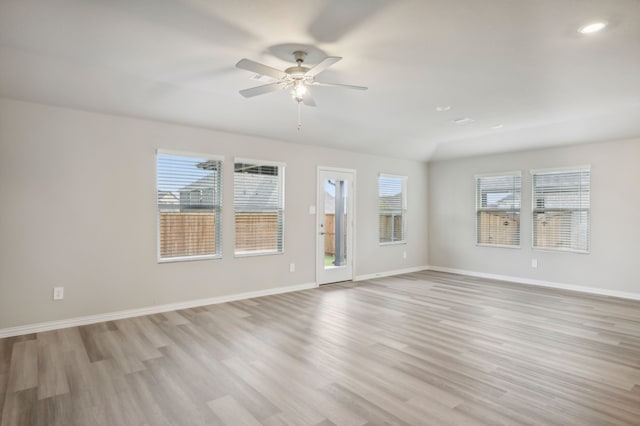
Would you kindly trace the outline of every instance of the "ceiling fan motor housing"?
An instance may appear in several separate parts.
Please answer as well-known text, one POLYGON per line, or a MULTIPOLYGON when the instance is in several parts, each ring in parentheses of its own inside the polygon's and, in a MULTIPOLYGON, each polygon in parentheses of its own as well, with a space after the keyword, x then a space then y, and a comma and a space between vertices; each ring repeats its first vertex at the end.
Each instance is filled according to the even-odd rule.
POLYGON ((303 51, 296 51, 292 53, 297 64, 297 66, 290 67, 285 70, 285 73, 293 79, 296 80, 303 80, 306 74, 310 69, 310 68, 302 66, 303 61, 307 55, 307 53, 303 51))
POLYGON ((298 65, 299 66, 290 67, 285 70, 285 73, 289 75, 291 78, 296 79, 303 79, 305 76, 306 72, 310 70, 310 68, 298 65))

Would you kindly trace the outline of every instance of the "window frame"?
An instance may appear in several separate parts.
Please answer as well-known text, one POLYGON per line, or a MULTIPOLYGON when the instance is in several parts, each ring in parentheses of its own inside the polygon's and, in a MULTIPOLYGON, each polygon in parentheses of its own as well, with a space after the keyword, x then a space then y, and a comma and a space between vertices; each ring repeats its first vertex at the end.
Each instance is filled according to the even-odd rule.
POLYGON ((590 254, 591 250, 591 165, 578 165, 580 166, 560 167, 552 168, 534 169, 530 170, 531 180, 531 210, 532 214, 531 221, 531 249, 537 251, 585 254, 590 254), (562 209, 554 208, 553 211, 587 211, 586 242, 586 250, 575 249, 571 248, 561 248, 539 247, 535 246, 536 240, 535 236, 536 228, 535 223, 537 210, 551 210, 549 209, 536 209, 536 198, 535 175, 571 173, 581 173, 588 172, 589 182, 588 188, 589 198, 588 208, 570 208, 562 209))
POLYGON ((475 187, 475 227, 475 242, 476 246, 481 247, 506 248, 511 249, 522 249, 522 170, 517 170, 515 171, 495 172, 478 174, 474 175, 475 187), (480 179, 490 177, 515 177, 520 178, 519 192, 520 194, 520 203, 518 208, 504 209, 494 209, 484 208, 479 205, 480 195, 478 192, 480 190, 479 183, 480 179), (518 244, 495 244, 479 242, 480 231, 479 222, 479 213, 483 211, 492 212, 517 213, 519 219, 518 228, 518 244))
MULTIPOLYGON (((407 235, 408 223, 407 219, 408 213, 408 196, 407 192, 408 184, 408 176, 404 175, 398 175, 386 173, 379 173, 377 180, 378 221, 378 245, 383 246, 400 245, 407 244, 407 235), (401 219, 403 233, 402 240, 386 241, 381 241, 380 224, 380 218, 383 214, 383 211, 380 206, 380 178, 397 179, 401 181, 401 211, 400 215, 401 219)), ((391 216, 393 221, 393 216, 391 216)))
POLYGON ((233 189, 233 207, 234 245, 233 250, 235 258, 254 257, 261 256, 281 255, 285 253, 285 219, 286 215, 285 190, 285 179, 286 163, 268 160, 263 160, 241 157, 235 157, 233 161, 233 174, 234 178, 233 189), (280 192, 279 196, 280 202, 280 207, 276 212, 279 216, 279 247, 275 250, 237 251, 237 239, 236 207, 235 192, 236 188, 235 181, 235 168, 238 163, 243 164, 252 164, 258 166, 269 166, 278 168, 279 188, 280 192))
MULTIPOLYGON (((156 260, 158 264, 217 259, 221 259, 223 255, 222 239, 223 231, 223 197, 224 187, 223 183, 224 169, 224 156, 196 152, 172 150, 157 148, 155 158, 155 190, 156 198, 155 202, 156 216, 156 260), (161 234, 160 230, 161 222, 161 212, 158 203, 157 195, 159 190, 159 155, 167 155, 176 157, 180 157, 204 159, 208 161, 216 161, 220 163, 218 174, 218 205, 215 204, 216 199, 214 197, 213 210, 216 214, 215 218, 216 228, 214 239, 217 253, 204 255, 179 256, 171 257, 162 257, 161 252, 161 234)), ((178 199, 178 207, 180 205, 178 199)))

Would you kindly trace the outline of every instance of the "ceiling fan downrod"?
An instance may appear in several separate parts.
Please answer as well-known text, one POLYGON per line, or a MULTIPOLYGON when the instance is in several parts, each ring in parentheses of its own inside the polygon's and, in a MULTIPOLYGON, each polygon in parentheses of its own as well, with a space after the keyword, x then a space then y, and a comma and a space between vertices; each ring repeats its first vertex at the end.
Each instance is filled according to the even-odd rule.
POLYGON ((304 61, 305 56, 306 58, 307 53, 303 51, 295 51, 294 53, 293 51, 294 58, 299 67, 300 66, 301 66, 304 61))

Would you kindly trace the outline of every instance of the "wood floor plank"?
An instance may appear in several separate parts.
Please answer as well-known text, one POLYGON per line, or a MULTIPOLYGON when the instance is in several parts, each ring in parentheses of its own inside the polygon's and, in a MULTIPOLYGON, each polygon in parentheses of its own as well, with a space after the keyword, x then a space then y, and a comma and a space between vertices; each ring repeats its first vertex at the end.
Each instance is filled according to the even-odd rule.
POLYGON ((231 396, 228 395, 209 402, 208 401, 208 406, 212 409, 215 415, 221 420, 224 425, 231 426, 260 426, 260 423, 243 407, 231 396))
POLYGON ((248 384, 264 395, 276 406, 285 413, 295 417, 300 424, 315 424, 327 419, 313 406, 311 401, 305 401, 303 397, 297 394, 290 392, 277 381, 265 376, 253 367, 238 358, 225 360, 224 364, 239 377, 248 384))
POLYGON ((27 389, 38 387, 38 344, 36 339, 14 343, 11 358, 7 388, 7 393, 18 392, 27 389))
POLYGON ((82 408, 94 407, 100 403, 101 396, 98 392, 98 388, 94 380, 93 371, 94 367, 91 364, 85 351, 81 350, 72 350, 64 353, 64 366, 70 394, 72 398, 71 405, 80 412, 82 408))
POLYGON ((7 392, 8 378, 8 373, 0 373, 0 421, 1 419, 2 407, 3 407, 7 392))
POLYGON ((289 391, 295 393, 298 398, 301 398, 319 411, 325 415, 326 419, 335 424, 340 425, 346 424, 351 425, 360 425, 367 422, 339 401, 335 401, 323 392, 322 388, 326 386, 324 382, 307 375, 299 375, 295 372, 283 376, 281 368, 274 368, 260 361, 250 363, 252 367, 271 380, 277 381, 289 391))
POLYGON ((148 424, 162 426, 175 424, 179 417, 174 417, 170 404, 166 404, 161 398, 159 393, 155 391, 156 387, 160 385, 153 377, 151 373, 147 371, 141 371, 126 375, 126 379, 130 389, 131 394, 144 414, 144 418, 148 424))
MULTIPOLYGON (((174 361, 162 358, 145 361, 145 365, 149 371, 151 377, 146 381, 157 383, 152 389, 154 397, 158 404, 162 406, 172 424, 178 424, 182 423, 198 425, 215 424, 215 417, 206 404, 207 401, 211 399, 210 395, 199 395, 195 389, 199 389, 201 384, 194 388, 190 387, 189 381, 182 376, 182 372, 177 368, 174 361)), ((212 386, 215 386, 215 382, 211 382, 212 386)), ((137 374, 147 373, 143 371, 137 374)))
POLYGON ((46 339, 38 340, 38 352, 37 356, 38 362, 38 399, 50 398, 59 395, 69 393, 69 388, 64 363, 63 351, 64 345, 55 331, 52 332, 42 333, 44 338, 45 335, 55 335, 55 338, 47 342, 46 339))
POLYGON ((353 283, 343 283, 314 289, 9 338, 0 340, 0 426, 29 425, 306 425, 581 425, 640 425, 640 302, 429 271, 425 271, 353 283))
POLYGON ((98 324, 94 324, 83 326, 77 328, 83 343, 83 346, 91 362, 94 362, 107 359, 109 356, 102 353, 96 342, 96 338, 101 332, 109 330, 104 322, 98 324))
POLYGON ((65 426, 73 423, 72 411, 67 408, 71 403, 71 395, 67 393, 65 394, 59 394, 44 398, 39 398, 36 407, 36 424, 44 426, 65 426))
POLYGON ((37 412, 37 388, 32 387, 27 389, 7 393, 4 404, 0 422, 0 426, 30 425, 35 424, 37 412))

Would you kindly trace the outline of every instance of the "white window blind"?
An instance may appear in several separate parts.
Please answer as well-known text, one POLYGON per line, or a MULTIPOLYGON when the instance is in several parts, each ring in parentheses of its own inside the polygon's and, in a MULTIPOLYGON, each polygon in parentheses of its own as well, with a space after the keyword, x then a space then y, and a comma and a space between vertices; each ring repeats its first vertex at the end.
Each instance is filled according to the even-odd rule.
POLYGON ((157 198, 158 230, 158 261, 188 260, 217 257, 221 256, 221 200, 222 178, 222 159, 204 155, 193 154, 174 154, 169 152, 157 151, 157 198))
POLYGON ((589 252, 590 236, 590 171, 588 167, 584 167, 568 170, 532 171, 533 199, 533 248, 542 249, 583 252, 589 252))
POLYGON ((253 160, 236 159, 234 171, 234 202, 235 224, 235 255, 250 255, 282 253, 284 248, 284 165, 275 163, 269 163, 253 160))
POLYGON ((521 174, 521 172, 512 172, 493 175, 476 175, 476 216, 477 244, 508 247, 520 247, 521 174))
POLYGON ((380 174, 378 180, 379 227, 379 244, 397 243, 406 242, 406 226, 407 196, 406 192, 407 182, 407 176, 399 176, 380 174))

